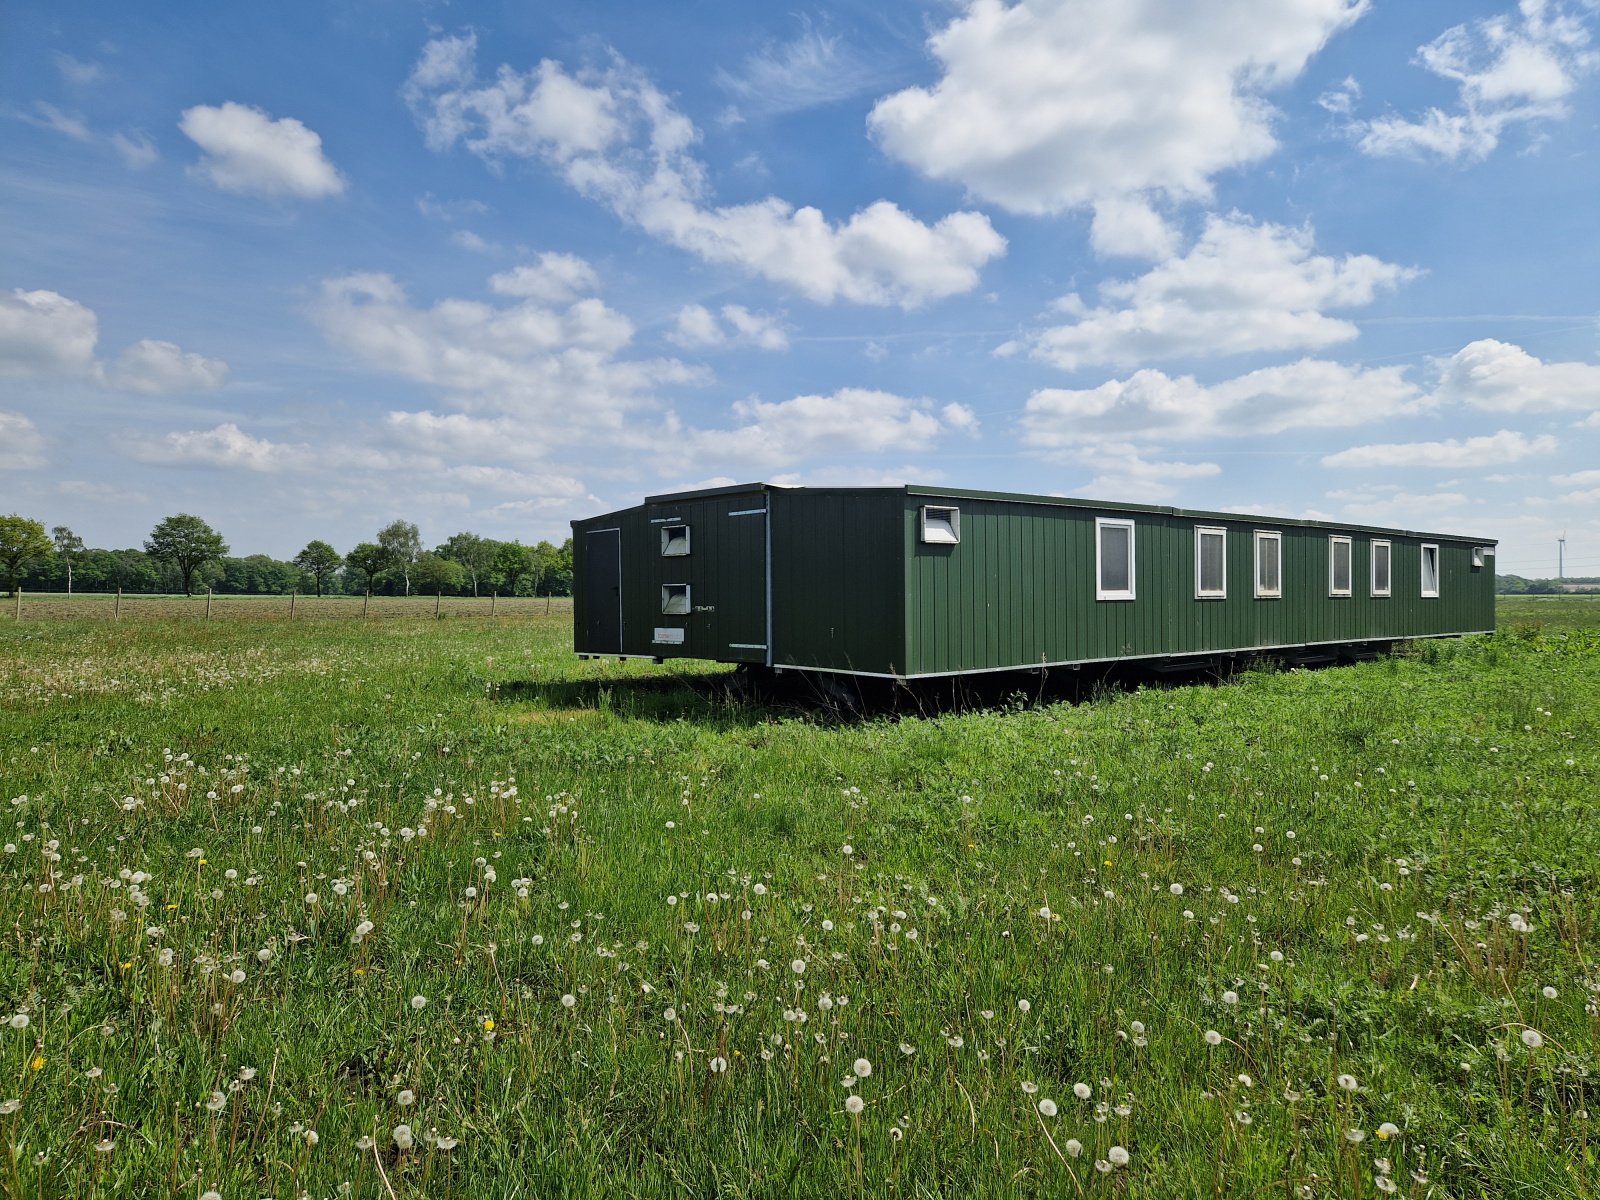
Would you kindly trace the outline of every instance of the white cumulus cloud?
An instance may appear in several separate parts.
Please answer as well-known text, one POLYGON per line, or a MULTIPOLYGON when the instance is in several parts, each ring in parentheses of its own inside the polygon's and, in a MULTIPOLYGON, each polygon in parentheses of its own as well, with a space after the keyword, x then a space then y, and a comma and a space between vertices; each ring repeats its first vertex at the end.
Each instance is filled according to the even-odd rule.
POLYGON ((1129 365, 1154 359, 1323 348, 1355 338, 1359 330, 1351 323, 1324 311, 1362 306, 1415 275, 1415 271, 1365 255, 1330 256, 1315 254, 1312 230, 1252 222, 1236 214, 1211 217, 1197 241, 1181 256, 1169 258, 1138 278, 1108 281, 1099 287, 1099 303, 1092 306, 1073 294, 1056 304, 1072 320, 1000 348, 1009 354, 1025 344, 1033 356, 1068 370, 1095 363, 1129 365))
POLYGON ((44 465, 45 439, 32 421, 21 413, 0 411, 0 469, 29 469, 44 465))
POLYGON ((1440 403, 1455 403, 1490 411, 1506 413, 1589 411, 1600 414, 1600 366, 1578 362, 1544 362, 1516 345, 1490 339, 1474 341, 1447 359, 1433 360, 1440 374, 1436 395, 1440 403))
POLYGON ((1354 447, 1322 458, 1322 466, 1336 468, 1411 468, 1448 469, 1496 466, 1554 452, 1559 444, 1554 437, 1547 435, 1531 437, 1516 431, 1502 430, 1491 435, 1427 442, 1378 444, 1354 447))
POLYGON ((1282 433, 1291 429, 1348 427, 1419 411, 1425 400, 1399 367, 1363 369, 1323 360, 1307 359, 1264 369, 1206 386, 1191 376, 1172 377, 1156 369, 1144 369, 1127 378, 1084 389, 1041 388, 1029 397, 1021 421, 1024 444, 1045 451, 1130 438, 1163 441, 1282 433))
POLYGON ((145 339, 127 348, 109 370, 97 356, 98 318, 89 307, 53 291, 16 289, 8 295, 0 295, 0 377, 78 379, 120 390, 152 394, 220 388, 227 379, 228 368, 225 362, 185 351, 170 342, 145 339))
POLYGON ((218 106, 197 105, 183 112, 179 129, 200 147, 204 154, 194 169, 216 186, 229 192, 316 199, 339 195, 346 189, 346 182, 324 153, 320 136, 295 118, 273 118, 263 110, 231 101, 218 106))
POLYGON ((541 255, 536 263, 520 265, 508 271, 494 275, 490 280, 490 288, 499 295, 521 297, 546 303, 562 303, 599 290, 599 276, 587 261, 574 254, 547 252, 541 255))
POLYGON ((692 443, 698 451, 710 459, 728 459, 763 467, 786 465, 814 456, 868 454, 890 451, 915 453, 931 449, 942 436, 950 432, 973 433, 978 422, 970 409, 956 403, 937 408, 933 402, 870 389, 847 387, 828 395, 802 395, 783 402, 741 401, 732 407, 739 424, 730 430, 704 430, 693 434, 692 443))
POLYGON ((50 290, 27 291, 19 288, 0 296, 0 376, 25 377, 54 375, 98 378, 100 369, 94 354, 98 339, 98 319, 93 311, 81 304, 50 290))
POLYGON ((1275 150, 1274 110, 1265 96, 1296 78, 1312 55, 1366 10, 1366 0, 1242 0, 1205 4, 1176 0, 973 0, 928 42, 941 74, 933 86, 908 88, 880 100, 869 125, 886 152, 931 177, 958 182, 978 196, 1017 212, 1044 214, 1149 191, 1174 199, 1207 198, 1215 173, 1257 161, 1275 150))
POLYGON ((426 47, 403 91, 431 147, 441 151, 460 143, 493 165, 508 157, 539 158, 558 172, 572 187, 653 236, 711 262, 731 265, 794 289, 820 304, 839 300, 910 308, 976 288, 982 267, 1005 250, 1005 242, 983 214, 957 211, 930 225, 881 199, 840 222, 777 197, 740 205, 718 206, 712 200, 705 166, 691 152, 700 132, 641 72, 617 58, 605 69, 571 73, 551 59, 524 73, 503 65, 491 83, 478 80, 474 37, 437 38, 426 47))
POLYGON ((292 465, 297 454, 306 449, 250 436, 242 431, 237 424, 228 421, 208 430, 174 431, 156 438, 136 439, 129 448, 131 456, 141 461, 160 465, 237 468, 258 472, 278 471, 292 465))
POLYGON ((1493 152, 1509 125, 1561 118, 1569 112, 1568 98, 1580 76, 1592 70, 1600 60, 1592 50, 1584 9, 1594 12, 1594 4, 1570 4, 1555 0, 1521 0, 1517 11, 1454 26, 1418 50, 1415 61, 1426 70, 1457 85, 1459 95, 1454 109, 1430 108, 1418 119, 1389 115, 1357 124, 1360 149, 1372 155, 1430 156, 1448 160, 1481 160, 1493 152))
POLYGON ((165 394, 193 390, 202 391, 219 389, 226 383, 229 372, 227 363, 182 350, 172 342, 144 339, 126 349, 109 372, 108 383, 117 389, 148 394, 165 394))
POLYGON ((690 304, 681 308, 677 315, 674 329, 667 334, 668 339, 678 345, 692 349, 746 346, 772 351, 780 351, 788 348, 789 343, 787 334, 778 318, 770 314, 754 312, 741 305, 725 305, 720 309, 721 319, 702 305, 690 304))

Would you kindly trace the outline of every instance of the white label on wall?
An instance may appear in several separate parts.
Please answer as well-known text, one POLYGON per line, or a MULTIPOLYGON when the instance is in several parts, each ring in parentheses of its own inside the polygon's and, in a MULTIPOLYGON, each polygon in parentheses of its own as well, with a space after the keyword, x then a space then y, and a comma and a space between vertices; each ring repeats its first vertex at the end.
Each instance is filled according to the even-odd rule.
POLYGON ((683 644, 685 632, 683 628, 671 628, 657 627, 654 631, 653 641, 658 644, 683 644))

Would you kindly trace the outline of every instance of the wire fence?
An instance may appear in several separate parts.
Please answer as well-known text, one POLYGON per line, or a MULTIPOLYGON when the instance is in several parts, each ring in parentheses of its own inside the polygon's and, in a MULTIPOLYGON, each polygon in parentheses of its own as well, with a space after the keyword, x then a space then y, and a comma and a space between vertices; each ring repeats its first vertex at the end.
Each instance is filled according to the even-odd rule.
POLYGON ((366 596, 248 595, 200 593, 191 596, 111 593, 28 593, 18 590, 5 603, 4 614, 15 621, 96 620, 147 620, 174 619, 275 621, 570 617, 571 597, 429 596, 366 596))

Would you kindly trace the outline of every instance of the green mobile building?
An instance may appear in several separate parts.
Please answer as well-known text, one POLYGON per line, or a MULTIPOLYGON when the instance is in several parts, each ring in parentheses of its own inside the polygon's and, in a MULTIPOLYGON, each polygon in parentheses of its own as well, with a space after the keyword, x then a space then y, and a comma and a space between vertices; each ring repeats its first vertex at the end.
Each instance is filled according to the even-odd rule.
POLYGON ((1262 651, 1294 653, 1382 646, 1399 640, 1489 632, 1494 628, 1493 539, 1053 497, 925 487, 796 488, 751 484, 647 497, 642 505, 573 523, 575 650, 582 657, 696 658, 805 671, 838 672, 899 680, 1133 659, 1166 660, 1262 651))

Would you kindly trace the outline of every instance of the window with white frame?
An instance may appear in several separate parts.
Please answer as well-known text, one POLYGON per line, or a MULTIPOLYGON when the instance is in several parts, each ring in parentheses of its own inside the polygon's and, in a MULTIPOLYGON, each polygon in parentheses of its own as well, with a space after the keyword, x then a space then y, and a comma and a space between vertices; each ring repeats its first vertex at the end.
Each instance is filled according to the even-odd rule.
POLYGON ((1420 549, 1421 563, 1421 596, 1425 598, 1437 598, 1440 593, 1439 548, 1437 544, 1423 544, 1420 549))
POLYGON ((1346 597, 1352 595, 1352 539, 1348 536, 1332 535, 1329 539, 1329 594, 1335 597, 1346 597))
POLYGON ((1282 598, 1282 580, 1281 576, 1282 558, 1281 534, 1273 531, 1256 531, 1254 535, 1254 594, 1256 598, 1282 598))
POLYGON ((1135 600, 1135 525, 1130 519, 1096 518, 1096 574, 1097 584, 1096 599, 1101 600, 1135 600))
POLYGON ((921 541, 926 544, 957 544, 960 540, 960 518, 959 509, 954 507, 928 505, 921 508, 921 541))
POLYGON ((690 586, 686 584, 664 584, 661 589, 661 612, 665 615, 686 615, 690 613, 690 586))
POLYGON ((1370 543, 1371 561, 1370 592, 1373 597, 1390 597, 1392 585, 1391 574, 1392 552, 1391 543, 1387 540, 1375 540, 1370 543))
POLYGON ((1226 529, 1219 527, 1195 527, 1196 580, 1196 597, 1202 599, 1226 597, 1226 529))
POLYGON ((669 524, 661 526, 661 556, 687 556, 690 552, 690 527, 685 524, 669 524))
POLYGON ((1485 566, 1488 556, 1491 552, 1488 547, 1478 546, 1473 548, 1472 553, 1472 567, 1475 569, 1480 569, 1485 566))

